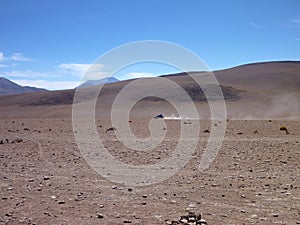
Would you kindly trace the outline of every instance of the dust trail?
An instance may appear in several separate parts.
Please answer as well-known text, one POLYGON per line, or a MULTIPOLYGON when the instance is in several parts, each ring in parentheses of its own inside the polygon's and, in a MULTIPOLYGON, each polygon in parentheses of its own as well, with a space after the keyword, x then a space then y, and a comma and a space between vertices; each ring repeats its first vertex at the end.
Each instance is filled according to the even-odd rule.
POLYGON ((179 116, 172 114, 170 115, 172 116, 166 116, 162 119, 167 120, 199 120, 202 118, 193 118, 185 116, 179 116))

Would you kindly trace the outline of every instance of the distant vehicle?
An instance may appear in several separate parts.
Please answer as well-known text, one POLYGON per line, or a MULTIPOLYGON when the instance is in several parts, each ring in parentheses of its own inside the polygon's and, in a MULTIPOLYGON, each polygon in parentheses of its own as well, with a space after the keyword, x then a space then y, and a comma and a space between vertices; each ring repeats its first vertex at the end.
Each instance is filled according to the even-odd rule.
POLYGON ((163 114, 159 114, 154 117, 156 119, 164 118, 164 115, 163 114))

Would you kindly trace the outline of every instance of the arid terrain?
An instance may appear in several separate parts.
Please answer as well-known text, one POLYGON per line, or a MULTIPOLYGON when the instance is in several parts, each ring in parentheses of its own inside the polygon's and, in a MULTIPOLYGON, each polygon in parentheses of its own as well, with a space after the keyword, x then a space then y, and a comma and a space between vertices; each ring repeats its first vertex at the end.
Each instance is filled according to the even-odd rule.
MULTIPOLYGON (((0 220, 1 224, 177 224, 178 218, 190 212, 200 213, 209 225, 234 224, 300 224, 300 92, 300 62, 295 62, 256 64, 215 72, 225 94, 228 119, 226 123, 226 132, 220 152, 208 169, 202 172, 198 170, 199 163, 204 151, 213 125, 209 119, 209 109, 206 102, 196 95, 198 89, 183 75, 175 75, 170 77, 182 86, 191 95, 199 113, 200 129, 199 141, 192 158, 177 174, 162 182, 147 186, 127 186, 107 180, 94 171, 84 159, 76 143, 72 123, 72 102, 75 90, 21 94, 0 97, 0 220)), ((115 96, 129 81, 107 84, 101 95, 96 108, 96 125, 99 136, 113 156, 123 162, 136 165, 143 164, 153 164, 168 157, 178 142, 181 126, 190 126, 194 120, 181 124, 179 120, 165 120, 166 139, 151 152, 139 152, 128 149, 117 139, 112 128, 109 109, 115 96)), ((134 134, 141 138, 149 136, 148 124, 150 119, 159 112, 169 116, 177 112, 172 106, 156 99, 145 99, 135 106, 130 117, 130 126, 134 134)))

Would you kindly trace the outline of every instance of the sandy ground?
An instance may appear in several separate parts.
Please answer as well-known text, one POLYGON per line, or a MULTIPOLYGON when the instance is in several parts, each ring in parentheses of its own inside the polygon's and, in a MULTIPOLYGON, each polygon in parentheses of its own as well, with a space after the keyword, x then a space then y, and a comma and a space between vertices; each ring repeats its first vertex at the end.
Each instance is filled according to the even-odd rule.
MULTIPOLYGON (((4 140, 0 147, 0 224, 162 224, 174 220, 190 211, 201 213, 202 217, 210 224, 300 224, 300 121, 236 120, 228 120, 226 133, 222 148, 213 164, 204 173, 197 170, 209 134, 202 131, 206 129, 210 130, 209 121, 201 121, 201 131, 197 148, 192 158, 182 170, 169 179, 157 184, 140 187, 126 186, 106 180, 94 171, 83 158, 76 144, 70 118, 34 119, 8 119, 0 119, 0 140, 4 140), (288 126, 289 134, 279 130, 282 125, 288 126)), ((113 132, 105 132, 111 125, 105 120, 97 120, 97 126, 99 134, 115 157, 127 163, 154 163, 168 156, 168 152, 177 144, 179 125, 178 121, 167 121, 167 138, 154 152, 142 154, 127 150, 115 138, 113 132)), ((132 119, 131 128, 137 135, 144 137, 148 135, 147 122, 142 119, 132 119)))

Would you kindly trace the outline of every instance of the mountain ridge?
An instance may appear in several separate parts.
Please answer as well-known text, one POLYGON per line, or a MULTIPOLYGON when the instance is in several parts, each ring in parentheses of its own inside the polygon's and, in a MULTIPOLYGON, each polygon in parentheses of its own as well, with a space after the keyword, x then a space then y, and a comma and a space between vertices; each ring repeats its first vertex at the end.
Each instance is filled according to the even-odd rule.
POLYGON ((33 92, 39 92, 48 91, 45 89, 39 88, 27 86, 22 86, 6 78, 2 77, 0 77, 0 95, 8 95, 21 94, 33 92))

